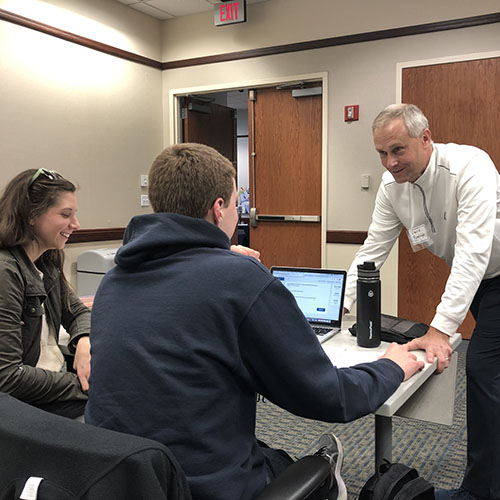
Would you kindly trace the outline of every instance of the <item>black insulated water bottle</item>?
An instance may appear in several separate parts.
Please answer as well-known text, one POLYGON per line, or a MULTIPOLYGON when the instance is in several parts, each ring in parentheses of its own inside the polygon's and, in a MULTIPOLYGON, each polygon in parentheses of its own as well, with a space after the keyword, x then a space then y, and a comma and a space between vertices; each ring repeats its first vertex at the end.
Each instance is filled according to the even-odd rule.
POLYGON ((369 261, 357 266, 358 270, 357 293, 357 307, 356 330, 357 344, 361 347, 376 347, 380 345, 381 298, 380 283, 380 274, 376 267, 374 262, 369 261))

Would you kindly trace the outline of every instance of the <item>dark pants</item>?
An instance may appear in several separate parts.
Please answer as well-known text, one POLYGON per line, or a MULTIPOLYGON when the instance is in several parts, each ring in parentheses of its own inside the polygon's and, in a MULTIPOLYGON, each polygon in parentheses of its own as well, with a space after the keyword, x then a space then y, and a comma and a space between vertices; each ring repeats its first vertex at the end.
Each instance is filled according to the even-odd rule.
POLYGON ((467 465, 463 485, 466 489, 479 496, 487 498, 500 498, 500 276, 482 282, 471 305, 471 311, 476 321, 476 326, 469 344, 466 363, 467 385, 467 430, 468 434, 467 465))
MULTIPOLYGON (((264 442, 258 440, 260 447, 265 459, 265 463, 267 474, 267 482, 270 482, 284 471, 287 467, 291 465, 294 461, 285 451, 268 447, 264 442)), ((314 494, 308 497, 308 500, 325 500, 324 491, 322 494, 316 495, 314 494)))
POLYGON ((295 461, 283 450, 271 448, 262 441, 258 440, 258 443, 264 456, 267 475, 267 483, 271 482, 275 478, 283 472, 289 466, 295 461))

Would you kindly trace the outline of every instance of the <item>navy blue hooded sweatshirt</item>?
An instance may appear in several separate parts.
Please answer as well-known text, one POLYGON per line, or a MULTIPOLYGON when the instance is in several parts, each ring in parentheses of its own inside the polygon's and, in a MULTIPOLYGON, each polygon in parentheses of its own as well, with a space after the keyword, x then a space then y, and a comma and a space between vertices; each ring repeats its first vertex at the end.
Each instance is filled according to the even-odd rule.
POLYGON ((385 359, 351 368, 337 369, 332 365, 288 290, 255 259, 232 252, 227 235, 210 222, 174 214, 158 213, 134 217, 127 228, 123 246, 116 255, 116 267, 107 273, 99 288, 93 305, 91 330, 92 364, 86 419, 88 423, 157 440, 168 446, 185 471, 194 500, 224 500, 253 499, 266 485, 266 476, 263 458, 255 437, 256 397, 258 393, 279 406, 299 416, 331 422, 346 422, 372 412, 394 392, 403 379, 403 371, 392 361, 385 359))

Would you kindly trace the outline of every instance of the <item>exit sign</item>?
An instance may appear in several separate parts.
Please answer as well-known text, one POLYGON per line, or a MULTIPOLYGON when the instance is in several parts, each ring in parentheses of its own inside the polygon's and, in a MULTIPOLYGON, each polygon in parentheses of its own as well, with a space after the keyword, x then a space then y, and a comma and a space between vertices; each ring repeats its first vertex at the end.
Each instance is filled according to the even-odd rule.
POLYGON ((215 26, 221 26, 231 24, 246 22, 246 0, 235 0, 233 1, 225 1, 214 6, 214 16, 215 26))

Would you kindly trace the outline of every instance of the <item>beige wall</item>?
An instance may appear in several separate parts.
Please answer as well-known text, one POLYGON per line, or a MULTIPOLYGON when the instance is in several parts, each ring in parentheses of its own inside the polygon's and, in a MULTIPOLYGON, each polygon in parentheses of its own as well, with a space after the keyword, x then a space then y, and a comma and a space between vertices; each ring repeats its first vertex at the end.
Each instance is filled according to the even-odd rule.
MULTIPOLYGON (((139 206, 139 175, 146 172, 157 153, 170 142, 172 134, 172 95, 181 90, 192 89, 201 91, 244 87, 321 74, 325 82, 325 151, 327 171, 326 225, 328 229, 367 230, 382 169, 371 144, 370 122, 382 107, 397 100, 397 64, 422 59, 465 57, 469 54, 500 53, 500 32, 498 24, 422 35, 172 70, 164 72, 119 59, 6 22, 0 22, 0 110, 0 147, 3 157, 0 188, 21 169, 42 166, 58 170, 79 185, 80 222, 83 228, 124 226, 132 215, 149 211, 139 206), (349 124, 343 122, 343 107, 348 104, 360 104, 360 121, 349 124), (361 173, 372 175, 372 188, 362 192, 359 183, 361 173)), ((445 0, 437 3, 424 0, 412 8, 396 0, 381 0, 375 3, 362 0, 329 1, 270 0, 248 6, 248 23, 215 29, 211 12, 161 23, 111 0, 0 0, 0 8, 154 59, 165 61, 432 22, 498 11, 498 0, 467 1, 445 0)), ((357 246, 326 245, 326 266, 347 268, 357 246)), ((384 304, 394 312, 396 301, 397 259, 392 259, 384 269, 384 304)), ((77 254, 84 249, 110 246, 111 241, 68 246, 67 270, 74 283, 77 254)))
POLYGON ((370 2, 365 0, 270 0, 246 6, 248 22, 224 27, 214 27, 212 11, 165 21, 163 25, 162 61, 168 61, 299 42, 415 25, 492 13, 500 11, 498 0, 422 0, 415 2, 396 0, 379 0, 370 2))
MULTIPOLYGON (((44 167, 57 170, 77 184, 79 209, 78 215, 82 228, 123 227, 133 215, 150 211, 139 204, 140 194, 146 192, 139 184, 139 174, 147 173, 153 159, 162 148, 162 106, 161 71, 111 56, 6 22, 0 22, 0 149, 2 153, 2 167, 0 171, 0 189, 18 172, 27 168, 44 167)), ((32 0, 0 0, 0 8, 126 50, 160 60, 160 22, 110 0, 52 0, 43 2, 32 0)), ((76 258, 80 252, 89 248, 99 248, 120 242, 99 242, 90 244, 68 245, 65 266, 68 278, 76 287, 76 258)))
MULTIPOLYGON (((157 60, 161 59, 161 46, 160 42, 161 30, 161 21, 133 10, 113 0, 0 0, 0 8, 5 10, 54 27, 127 51, 157 60)), ((75 49, 66 49, 70 52, 75 49)))
MULTIPOLYGON (((0 186, 4 185, 14 174, 27 168, 43 167, 59 171, 78 185, 79 217, 82 228, 109 227, 124 226, 132 215, 148 210, 140 207, 140 195, 143 191, 139 183, 139 175, 148 171, 152 161, 162 147, 161 71, 117 58, 7 22, 0 22, 0 85, 0 149, 2 153, 2 168, 0 172, 0 186)), ((96 22, 96 4, 113 6, 116 2, 96 2, 54 1, 52 6, 65 4, 69 7, 84 3, 90 12, 86 22, 96 22)), ((137 47, 136 38, 146 42, 146 36, 140 33, 159 24, 146 22, 139 31, 122 31, 122 38, 130 39, 130 47, 137 47)), ((69 18, 55 16, 49 20, 65 30, 73 29, 89 35, 69 18)), ((41 6, 42 2, 0 0, 0 9, 15 5, 21 7, 31 4, 41 6)), ((159 38, 148 36, 149 55, 158 55, 159 38)), ((112 31, 126 22, 131 25, 131 16, 124 15, 122 20, 107 28, 112 31)), ((32 13, 37 19, 46 21, 44 9, 33 9, 32 13)), ((101 23, 101 40, 107 40, 101 23)), ((81 17, 84 9, 75 9, 81 17)), ((123 13, 127 14, 130 9, 122 8, 123 13)))

